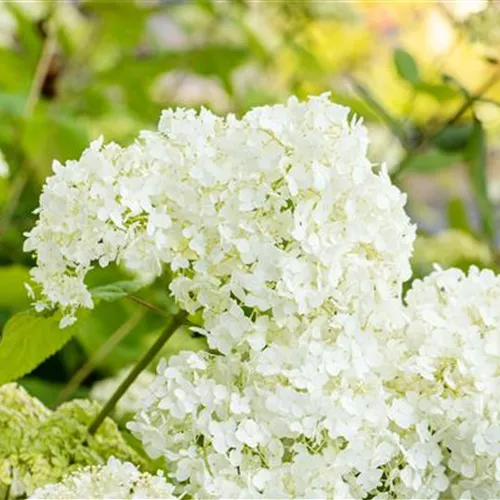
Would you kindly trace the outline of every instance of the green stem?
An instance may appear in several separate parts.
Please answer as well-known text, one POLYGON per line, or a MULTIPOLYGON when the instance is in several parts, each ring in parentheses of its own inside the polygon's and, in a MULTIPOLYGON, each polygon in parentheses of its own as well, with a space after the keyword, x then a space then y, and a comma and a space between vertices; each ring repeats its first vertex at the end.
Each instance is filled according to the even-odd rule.
POLYGON ((172 321, 163 331, 156 341, 137 363, 104 406, 89 427, 88 432, 93 436, 105 419, 112 411, 117 403, 140 374, 149 364, 176 330, 184 323, 187 317, 187 312, 181 311, 174 317, 172 321))
POLYGON ((153 312, 161 316, 165 317, 169 317, 169 314, 165 311, 158 307, 132 294, 130 294, 125 297, 153 312))
POLYGON ((70 398, 72 395, 95 369, 103 359, 105 359, 117 344, 118 344, 135 328, 146 313, 144 309, 139 309, 114 332, 73 376, 60 392, 53 406, 56 407, 70 398))

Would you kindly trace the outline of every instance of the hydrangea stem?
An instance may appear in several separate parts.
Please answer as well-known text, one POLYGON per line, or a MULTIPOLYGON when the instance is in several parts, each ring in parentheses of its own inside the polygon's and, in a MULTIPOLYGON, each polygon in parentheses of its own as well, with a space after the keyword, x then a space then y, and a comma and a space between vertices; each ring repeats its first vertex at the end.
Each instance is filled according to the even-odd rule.
POLYGON ((187 317, 187 313, 182 311, 177 314, 164 330, 147 352, 142 357, 132 369, 124 381, 119 386, 114 393, 101 410, 89 427, 88 431, 92 436, 96 432, 104 420, 112 411, 117 403, 136 379, 141 372, 146 368, 168 340, 179 327, 183 325, 187 317))

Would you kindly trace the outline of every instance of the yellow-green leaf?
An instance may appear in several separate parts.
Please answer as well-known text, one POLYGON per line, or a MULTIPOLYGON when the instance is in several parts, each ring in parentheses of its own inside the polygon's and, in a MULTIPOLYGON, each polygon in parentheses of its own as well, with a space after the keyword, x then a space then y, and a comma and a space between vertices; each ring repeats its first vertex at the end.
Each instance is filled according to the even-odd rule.
POLYGON ((78 330, 78 322, 70 328, 59 329, 60 313, 49 318, 41 316, 30 310, 15 314, 6 324, 0 338, 0 384, 15 380, 29 373, 46 359, 61 349, 78 330))

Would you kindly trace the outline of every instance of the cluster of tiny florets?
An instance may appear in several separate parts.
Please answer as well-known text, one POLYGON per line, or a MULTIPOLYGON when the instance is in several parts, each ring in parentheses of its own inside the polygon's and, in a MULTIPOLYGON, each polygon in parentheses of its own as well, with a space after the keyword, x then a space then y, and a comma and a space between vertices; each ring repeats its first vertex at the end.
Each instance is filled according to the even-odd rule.
POLYGON ((499 498, 500 491, 500 278, 491 271, 471 268, 468 275, 457 269, 435 272, 422 281, 416 281, 407 296, 407 310, 409 321, 405 334, 408 357, 399 369, 401 373, 395 385, 400 393, 393 404, 400 409, 400 425, 416 443, 410 480, 415 488, 423 484, 422 471, 436 466, 438 459, 441 468, 445 468, 449 482, 448 497, 459 498, 499 498))
POLYGON ((59 306, 66 312, 65 324, 73 321, 76 307, 92 307, 92 299, 83 279, 92 266, 104 266, 116 261, 146 280, 159 275, 167 264, 175 274, 170 289, 180 305, 191 312, 202 308, 210 347, 226 353, 245 344, 258 352, 274 334, 279 336, 288 329, 305 328, 315 318, 338 311, 359 310, 359 315, 366 317, 379 309, 372 307, 398 297, 400 284, 410 277, 409 257, 415 232, 402 208, 406 199, 383 172, 375 174, 366 155, 368 139, 362 123, 349 119, 349 109, 330 103, 326 95, 303 103, 291 98, 286 106, 259 107, 238 120, 233 115, 223 119, 207 111, 164 111, 157 132, 143 132, 139 141, 126 149, 96 141, 77 161, 54 165, 55 175, 48 179, 40 200, 39 221, 27 238, 25 249, 36 252, 37 264, 32 277, 43 293, 38 309, 59 306), (254 311, 261 321, 249 320, 246 310, 254 311))
POLYGON ((144 132, 135 144, 127 148, 95 142, 79 161, 57 166, 42 195, 39 222, 29 235, 25 248, 38 254, 33 278, 40 291, 39 309, 59 307, 65 312, 65 324, 73 322, 77 307, 93 307, 85 277, 92 267, 117 262, 147 282, 162 273, 166 265, 172 273, 171 291, 181 308, 201 314, 210 352, 184 352, 161 363, 140 404, 141 409, 129 426, 152 458, 164 457, 176 494, 200 498, 491 498, 500 496, 500 432, 498 408, 500 393, 500 278, 488 271, 437 271, 423 281, 415 281, 404 302, 401 284, 410 277, 410 262, 415 230, 404 211, 405 196, 393 185, 382 167, 377 173, 367 158, 367 134, 361 123, 349 117, 349 109, 335 105, 324 95, 301 103, 292 97, 287 104, 253 109, 240 120, 231 115, 222 119, 207 111, 164 111, 157 132, 144 132))
POLYGON ((104 466, 97 466, 81 469, 69 476, 59 483, 47 485, 35 491, 30 498, 35 499, 102 499, 106 498, 125 499, 174 499, 173 486, 167 483, 163 474, 159 473, 153 475, 139 471, 136 466, 129 462, 121 462, 112 456, 104 466))
POLYGON ((350 316, 311 326, 309 332, 286 343, 276 342, 247 358, 199 353, 185 353, 159 365, 157 379, 143 398, 144 409, 129 426, 152 457, 164 456, 170 464, 171 477, 190 494, 198 497, 291 498, 497 498, 500 494, 500 308, 500 276, 472 268, 468 275, 458 270, 437 271, 422 281, 415 281, 407 296, 407 304, 400 307, 400 323, 385 331, 363 330, 350 316))

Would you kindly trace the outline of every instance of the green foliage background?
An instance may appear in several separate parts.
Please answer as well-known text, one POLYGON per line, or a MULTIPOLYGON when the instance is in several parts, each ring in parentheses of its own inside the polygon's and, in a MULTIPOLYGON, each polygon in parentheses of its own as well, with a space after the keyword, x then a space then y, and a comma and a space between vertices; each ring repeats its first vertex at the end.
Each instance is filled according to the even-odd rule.
MULTIPOLYGON (((386 2, 213 2, 208 0, 155 2, 94 0, 74 2, 41 0, 37 2, 5 1, 0 2, 0 149, 11 171, 0 183, 0 384, 19 377, 26 388, 50 407, 69 397, 86 395, 92 383, 134 363, 153 341, 175 307, 168 295, 168 276, 141 291, 116 267, 97 272, 89 279, 97 304, 93 311, 82 314, 77 326, 61 334, 55 318, 40 317, 33 313, 24 287, 33 258, 22 250, 24 233, 32 227, 42 186, 54 161, 76 160, 91 140, 103 135, 106 140, 125 144, 133 140, 139 130, 154 127, 163 107, 174 106, 207 106, 217 112, 242 114, 252 106, 283 101, 290 93, 301 97, 330 90, 333 100, 349 105, 369 126, 373 143, 371 151, 375 165, 386 158, 394 182, 409 193, 408 209, 421 228, 414 258, 416 276, 428 273, 434 263, 467 267, 472 264, 498 270, 498 198, 500 190, 497 147, 500 136, 500 52, 500 9, 493 4, 463 19, 443 3, 393 4, 386 2), (70 392, 62 390, 91 359, 91 370, 70 392), (144 301, 155 306, 156 311, 143 307, 144 301)), ((162 356, 181 350, 205 348, 203 340, 182 329, 173 336, 162 356)))

